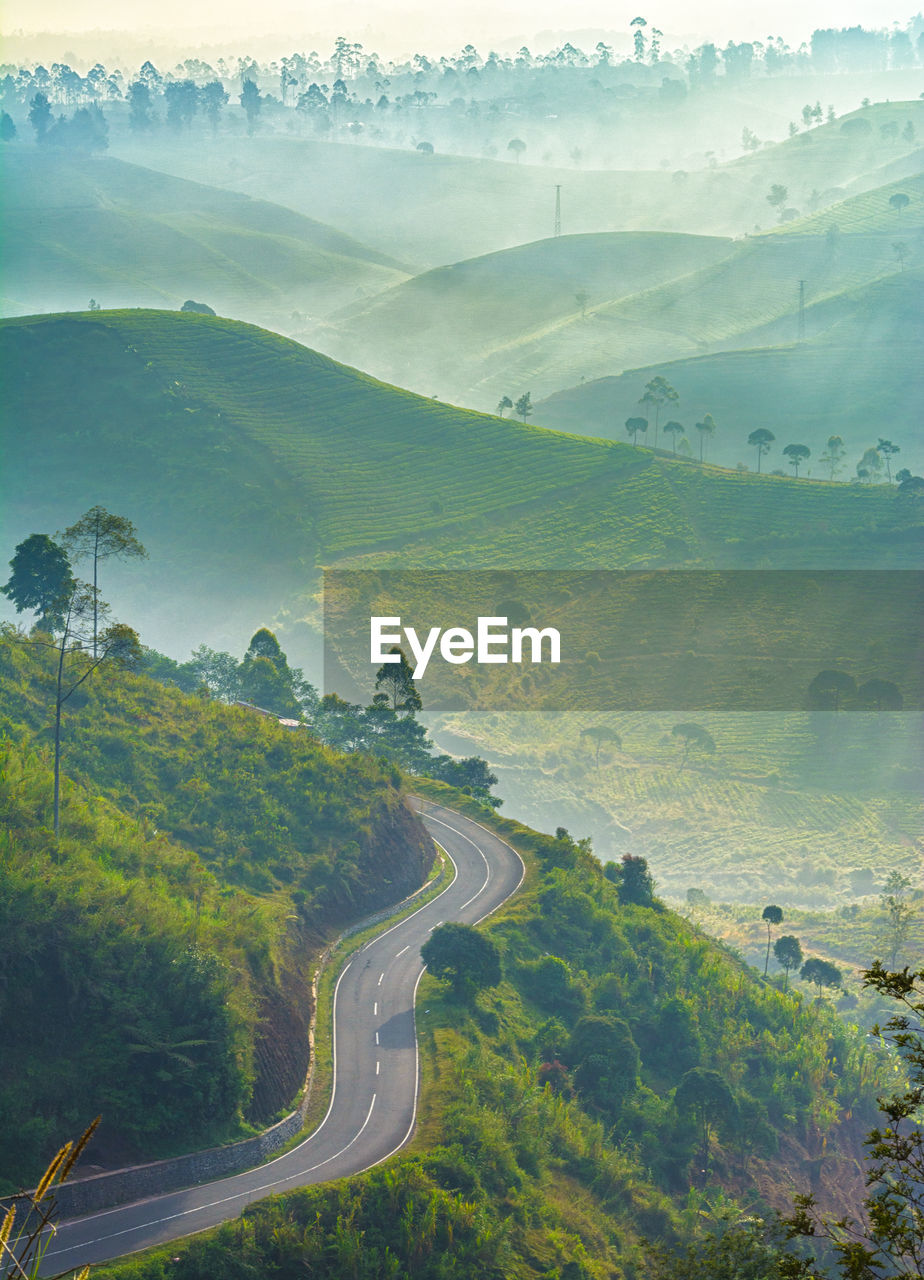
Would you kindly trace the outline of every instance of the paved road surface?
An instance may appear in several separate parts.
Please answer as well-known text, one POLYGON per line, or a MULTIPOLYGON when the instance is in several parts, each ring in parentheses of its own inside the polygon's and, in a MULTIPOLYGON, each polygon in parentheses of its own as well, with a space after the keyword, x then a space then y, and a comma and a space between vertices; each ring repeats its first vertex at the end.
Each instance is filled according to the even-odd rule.
POLYGON ((423 971, 419 949, 433 928, 446 921, 478 922, 505 901, 520 884, 524 867, 513 849, 476 822, 429 802, 419 802, 426 827, 455 863, 456 878, 438 897, 357 951, 338 979, 334 999, 334 1090, 328 1115, 314 1133, 293 1150, 249 1172, 62 1223, 44 1258, 43 1273, 50 1275, 79 1264, 101 1262, 194 1233, 236 1216, 245 1205, 271 1194, 356 1173, 384 1160, 408 1142, 414 1127, 418 1087, 418 1060, 414 1016, 415 993, 423 971))

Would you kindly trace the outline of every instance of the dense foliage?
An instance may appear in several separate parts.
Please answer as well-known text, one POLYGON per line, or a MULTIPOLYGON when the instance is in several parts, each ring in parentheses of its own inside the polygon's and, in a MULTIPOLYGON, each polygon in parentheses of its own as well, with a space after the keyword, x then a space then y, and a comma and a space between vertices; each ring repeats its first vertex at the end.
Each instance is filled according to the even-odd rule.
POLYGON ((102 1140, 124 1153, 200 1144, 225 1134, 249 1112, 266 1004, 286 1000, 293 965, 341 922, 404 896, 424 879, 432 848, 403 806, 400 778, 391 764, 363 753, 345 756, 245 709, 234 709, 125 672, 99 672, 82 686, 66 710, 63 729, 64 781, 60 840, 54 839, 48 729, 54 706, 54 675, 45 653, 8 631, 0 648, 0 734, 2 738, 0 897, 0 1019, 5 1027, 0 1106, 10 1131, 4 1141, 0 1178, 22 1181, 35 1172, 61 1133, 77 1132, 103 1108, 102 1140))

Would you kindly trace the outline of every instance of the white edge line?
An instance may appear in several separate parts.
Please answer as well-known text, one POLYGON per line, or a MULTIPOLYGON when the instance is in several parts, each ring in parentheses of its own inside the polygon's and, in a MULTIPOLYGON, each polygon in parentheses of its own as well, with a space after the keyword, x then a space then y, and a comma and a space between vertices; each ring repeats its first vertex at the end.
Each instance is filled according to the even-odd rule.
MULTIPOLYGON (((87 1241, 56 1251, 48 1251, 45 1256, 49 1257, 88 1247, 105 1239, 113 1239, 122 1234, 128 1234, 141 1228, 155 1226, 194 1213, 203 1211, 245 1196, 253 1196, 315 1171, 339 1157, 355 1143, 367 1126, 377 1097, 374 1093, 368 1114, 359 1131, 344 1148, 318 1165, 289 1176, 205 1205, 197 1206, 152 1222, 141 1224, 93 1241, 87 1241)), ((420 1090, 420 1052, 417 1031, 416 1001, 419 985, 425 971, 425 966, 419 973, 415 983, 412 1001, 415 1050, 415 1094, 410 1125, 403 1139, 389 1152, 357 1173, 365 1172, 383 1163, 404 1147, 415 1129, 420 1090)), ((321 1124, 297 1146, 261 1167, 267 1168, 292 1155, 310 1142, 327 1122, 333 1108, 337 1084, 336 1055, 336 1033, 332 1038, 333 1081, 330 1105, 321 1124)), ((503 900, 477 920, 476 924, 484 920, 512 897, 522 885, 526 872, 526 867, 521 856, 507 841, 477 821, 464 815, 456 815, 470 822, 496 839, 513 853, 522 868, 518 883, 503 900)), ((448 856, 453 865, 454 875, 452 880, 441 893, 381 934, 374 941, 380 940, 411 919, 447 893, 458 877, 458 867, 450 853, 434 839, 434 843, 448 856)), ((128 1209, 132 1205, 124 1204, 98 1213, 71 1220, 71 1222, 86 1222, 128 1209)), ((332 1007, 332 1023, 336 1032, 336 1006, 340 983, 352 964, 352 957, 341 972, 335 985, 332 1007)), ((420 816, 427 817, 450 830, 477 848, 473 841, 463 833, 446 822, 427 813, 421 813, 420 816)), ((164 1197, 195 1189, 195 1183, 192 1187, 182 1188, 175 1192, 164 1193, 164 1197)), ((217 1180, 216 1185, 232 1181, 242 1175, 236 1174, 229 1178, 217 1180)), ((478 897, 490 881, 490 869, 488 877, 474 898, 478 897)), ((154 1246, 145 1244, 135 1253, 154 1246)), ((444 812, 455 812, 437 805, 444 812)), ((487 861, 483 852, 479 849, 481 856, 487 861)), ((196 1230, 187 1235, 199 1234, 196 1230)), ((470 904, 473 898, 459 910, 470 904)), ((171 1239, 182 1239, 181 1235, 171 1239)), ((136 1200, 135 1204, 144 1202, 136 1200)), ((115 1256, 131 1256, 127 1254, 115 1256)))

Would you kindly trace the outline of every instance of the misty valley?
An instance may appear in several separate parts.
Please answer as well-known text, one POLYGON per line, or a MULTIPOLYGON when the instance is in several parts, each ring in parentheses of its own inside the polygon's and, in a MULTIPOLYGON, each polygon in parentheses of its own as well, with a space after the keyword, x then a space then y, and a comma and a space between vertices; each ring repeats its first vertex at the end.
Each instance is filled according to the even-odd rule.
POLYGON ((924 19, 829 23, 817 4, 784 39, 790 16, 755 12, 747 39, 712 20, 561 13, 562 30, 482 36, 472 9, 470 44, 376 50, 372 25, 312 50, 251 14, 252 39, 101 25, 83 0, 66 23, 45 1, 33 27, 10 32, 0 71, 0 378, 4 387, 0 703, 0 1280, 91 1274, 110 1280, 326 1277, 330 1280, 912 1280, 924 1265, 924 851, 921 560, 924 543, 924 152, 924 19))

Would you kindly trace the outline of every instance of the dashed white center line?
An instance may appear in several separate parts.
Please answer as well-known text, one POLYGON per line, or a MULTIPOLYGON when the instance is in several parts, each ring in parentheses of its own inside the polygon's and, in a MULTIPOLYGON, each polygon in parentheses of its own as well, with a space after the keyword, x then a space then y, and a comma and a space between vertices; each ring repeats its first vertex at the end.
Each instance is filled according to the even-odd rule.
POLYGON ((398 952, 395 958, 398 958, 405 953, 410 949, 410 945, 404 947, 401 951, 398 952))
POLYGON ((377 1016, 378 1010, 378 1001, 374 1002, 374 1016, 377 1016))
POLYGON ((378 1047, 379 1044, 379 1033, 380 1032, 376 1031, 375 1036, 375 1042, 378 1047))
POLYGON ((377 985, 381 986, 383 980, 385 975, 383 971, 380 975, 377 985))
POLYGON ((378 1060, 376 1063, 376 1076, 378 1076, 380 1072, 380 1063, 378 1060))

